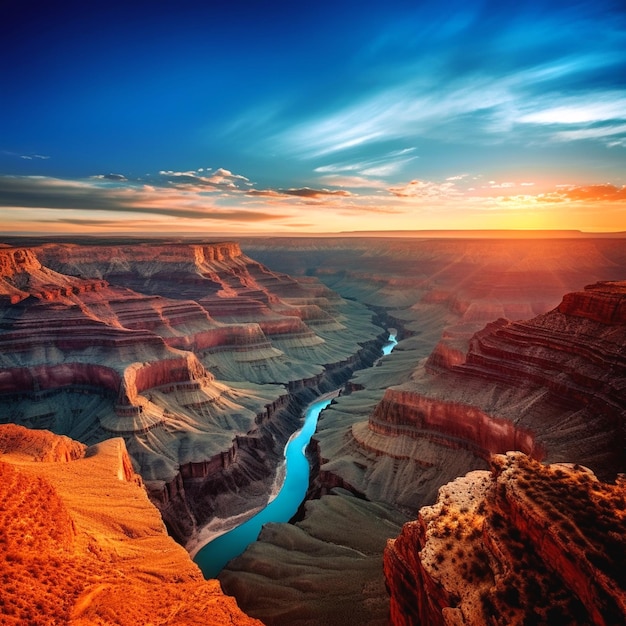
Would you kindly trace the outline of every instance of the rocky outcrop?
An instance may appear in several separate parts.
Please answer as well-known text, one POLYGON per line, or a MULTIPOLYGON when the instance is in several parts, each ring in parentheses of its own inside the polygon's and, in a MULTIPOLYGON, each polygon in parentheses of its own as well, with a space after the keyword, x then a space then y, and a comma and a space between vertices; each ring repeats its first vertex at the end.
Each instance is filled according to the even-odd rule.
POLYGON ((126 626, 151 623, 212 625, 235 624, 260 626, 260 622, 245 615, 237 606, 234 599, 223 594, 217 581, 206 581, 183 549, 168 536, 157 511, 149 501, 131 463, 122 440, 113 439, 90 448, 46 431, 32 431, 13 425, 1 425, 0 430, 0 535, 0 574, 2 581, 0 608, 3 624, 49 623, 81 626, 112 622, 126 626))
POLYGON ((585 292, 579 292, 566 295, 558 308, 559 312, 565 315, 585 318, 602 324, 613 325, 626 325, 626 285, 622 282, 601 282, 586 288, 585 292))
POLYGON ((11 454, 26 457, 31 461, 52 462, 69 462, 81 458, 85 455, 86 446, 65 436, 54 436, 48 431, 36 431, 12 424, 0 426, 0 454, 11 454))
POLYGON ((622 479, 613 485, 600 482, 590 471, 579 466, 565 465, 542 466, 519 452, 493 457, 491 472, 473 472, 443 487, 436 504, 422 509, 417 520, 406 524, 398 538, 389 542, 385 552, 385 574, 391 597, 391 623, 395 625, 464 625, 550 623, 588 623, 606 626, 623 622, 626 617, 626 583, 621 565, 626 555, 626 485, 622 479))

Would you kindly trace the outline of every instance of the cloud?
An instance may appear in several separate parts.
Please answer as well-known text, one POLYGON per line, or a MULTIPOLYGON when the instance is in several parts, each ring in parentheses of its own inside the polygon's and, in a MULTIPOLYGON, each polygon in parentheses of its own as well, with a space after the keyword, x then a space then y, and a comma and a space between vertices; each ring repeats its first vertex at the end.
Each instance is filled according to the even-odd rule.
POLYGON ((129 180, 123 175, 119 174, 108 173, 110 174, 98 175, 94 176, 91 178, 96 179, 114 181, 119 181, 121 182, 129 180))
POLYGON ((320 182, 327 185, 338 187, 384 189, 388 187, 387 183, 383 181, 370 179, 363 176, 356 176, 336 174, 330 174, 319 178, 320 182))
MULTIPOLYGON (((399 173, 408 163, 420 157, 412 153, 417 149, 412 147, 384 153, 380 156, 368 159, 350 160, 319 166, 314 171, 319 173, 336 175, 340 173, 355 173, 359 176, 353 178, 356 182, 355 187, 383 188, 388 184, 380 179, 399 173)), ((328 176, 322 180, 329 180, 328 176)))
POLYGON ((35 159, 42 160, 46 160, 50 159, 50 157, 45 155, 36 154, 33 154, 29 155, 19 155, 21 159, 28 160, 37 160, 35 159))
MULTIPOLYGON (((478 44, 483 53, 479 64, 477 54, 469 54, 467 59, 458 58, 460 51, 453 47, 432 58, 410 56, 398 62, 388 81, 382 81, 377 90, 355 91, 355 96, 333 109, 318 110, 270 138, 271 149, 284 151, 303 159, 316 159, 353 152, 356 148, 382 151, 391 142, 424 143, 424 139, 442 140, 451 143, 490 144, 503 141, 525 143, 551 135, 553 124, 586 124, 626 119, 626 95, 624 91, 602 86, 603 80, 607 86, 610 71, 617 75, 622 71, 623 54, 604 50, 591 53, 580 47, 580 52, 568 53, 570 49, 546 49, 541 56, 531 35, 520 35, 519 39, 504 44, 504 38, 492 37, 491 41, 478 44), (499 46, 501 55, 490 64, 483 61, 499 46)), ((569 140, 575 137, 562 136, 560 140, 569 140)))
POLYGON ((498 183, 495 181, 489 181, 489 185, 488 186, 493 189, 500 189, 511 188, 516 186, 516 184, 512 182, 506 182, 498 183))
POLYGON ((284 198, 293 196, 308 199, 315 199, 330 196, 348 197, 353 195, 349 191, 343 190, 315 189, 307 187, 300 188, 259 190, 252 189, 246 193, 251 196, 262 196, 276 198, 284 198))
POLYGON ((327 196, 351 196, 352 194, 345 190, 312 189, 308 187, 292 189, 281 190, 283 194, 306 198, 317 198, 327 196))
POLYGON ((211 168, 200 168, 196 170, 183 171, 161 170, 159 174, 161 178, 171 185, 176 187, 193 188, 206 191, 219 191, 223 190, 234 191, 245 190, 251 186, 249 179, 241 175, 235 174, 228 170, 223 168, 219 168, 211 173, 211 168))
MULTIPOLYGON (((540 107, 533 111, 520 116, 518 122, 547 125, 565 125, 586 124, 626 119, 626 97, 623 92, 600 92, 602 93, 587 94, 580 97, 560 97, 560 103, 556 106, 540 107)), ((553 105, 555 100, 549 99, 544 103, 553 105)))
POLYGON ((600 184, 598 185, 576 186, 571 186, 552 193, 539 195, 538 199, 542 201, 585 202, 620 202, 626 200, 626 185, 618 187, 612 184, 600 184))
POLYGON ((584 128, 558 131, 553 134, 554 139, 560 141, 570 141, 596 139, 604 139, 609 138, 613 143, 621 145, 626 137, 626 124, 620 124, 616 125, 612 124, 607 126, 596 126, 589 128, 584 128))
POLYGON ((399 187, 391 187, 387 190, 396 197, 405 198, 432 198, 449 197, 460 193, 456 190, 453 182, 438 183, 427 181, 412 180, 408 183, 399 187))
MULTIPOLYGON (((593 207, 595 205, 601 205, 606 207, 613 203, 620 205, 626 200, 626 186, 617 186, 610 184, 600 184, 598 185, 558 185, 556 190, 533 195, 523 194, 512 196, 500 196, 490 199, 498 204, 504 204, 513 206, 517 208, 523 208, 529 206, 571 204, 593 207)), ((475 201, 484 201, 486 198, 474 198, 475 201)))
POLYGON ((256 222, 279 219, 286 216, 274 213, 231 208, 221 208, 206 204, 206 200, 194 193, 187 193, 176 190, 155 189, 154 187, 129 185, 122 187, 118 185, 112 186, 106 182, 71 181, 44 177, 18 177, 2 176, 0 180, 0 206, 43 209, 77 210, 87 212, 106 211, 130 214, 147 214, 196 220, 226 220, 244 222, 256 222))

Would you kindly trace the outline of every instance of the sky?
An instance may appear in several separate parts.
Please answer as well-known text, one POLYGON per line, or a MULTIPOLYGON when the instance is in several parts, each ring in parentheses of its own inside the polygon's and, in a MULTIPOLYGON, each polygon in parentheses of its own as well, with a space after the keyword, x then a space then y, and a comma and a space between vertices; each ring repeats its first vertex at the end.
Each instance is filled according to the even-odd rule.
POLYGON ((123 2, 0 0, 0 233, 172 234, 293 234, 371 230, 493 229, 577 229, 590 232, 626 231, 626 0, 456 1, 335 1, 123 2))

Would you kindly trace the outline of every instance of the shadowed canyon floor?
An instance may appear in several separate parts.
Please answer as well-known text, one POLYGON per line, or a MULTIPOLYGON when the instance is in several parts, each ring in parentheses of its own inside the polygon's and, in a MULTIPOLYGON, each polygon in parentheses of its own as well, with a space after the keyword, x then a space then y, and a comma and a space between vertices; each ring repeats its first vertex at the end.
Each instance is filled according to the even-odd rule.
MULTIPOLYGON (((387 624, 391 590, 393 623, 419 623, 415 614, 401 622, 398 606, 419 601, 418 590, 383 572, 383 548, 423 506, 435 503, 440 487, 472 470, 489 470, 493 454, 517 449, 540 461, 581 463, 606 482, 625 470, 624 437, 626 372, 624 302, 626 269, 626 241, 609 239, 498 240, 358 239, 245 240, 237 244, 128 244, 113 242, 98 246, 53 243, 2 248, 0 420, 56 430, 91 445, 120 434, 174 536, 192 546, 202 524, 219 533, 240 513, 263 506, 269 495, 284 442, 297 426, 302 405, 317 394, 348 382, 344 392, 321 415, 310 452, 313 469, 308 501, 294 524, 269 524, 259 540, 222 572, 219 580, 245 611, 267 624, 345 624, 349 616, 361 624, 387 624), (398 329, 399 343, 393 353, 352 374, 378 357, 384 329, 372 323, 372 310, 380 324, 398 329)), ((432 623, 490 623, 486 611, 464 613, 453 591, 433 609, 432 623)), ((506 599, 494 577, 492 613, 506 624, 506 599)), ((570 601, 555 591, 554 606, 586 605, 576 588, 570 601)), ((565 587, 575 578, 558 575, 550 585, 565 587)), ((509 551, 502 567, 518 567, 517 555, 509 551)), ((548 619, 547 607, 534 620, 548 619)))

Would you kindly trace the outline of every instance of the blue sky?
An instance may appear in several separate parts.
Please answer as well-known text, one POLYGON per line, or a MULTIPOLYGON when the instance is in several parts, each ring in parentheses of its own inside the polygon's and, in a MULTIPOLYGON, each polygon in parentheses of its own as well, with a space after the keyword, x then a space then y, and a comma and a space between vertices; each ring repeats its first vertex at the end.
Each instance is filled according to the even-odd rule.
POLYGON ((0 24, 0 219, 5 231, 166 232, 317 232, 361 229, 500 228, 579 228, 585 230, 626 230, 626 5, 623 1, 545 2, 341 2, 119 3, 63 2, 46 6, 30 0, 4 0, 0 24))

